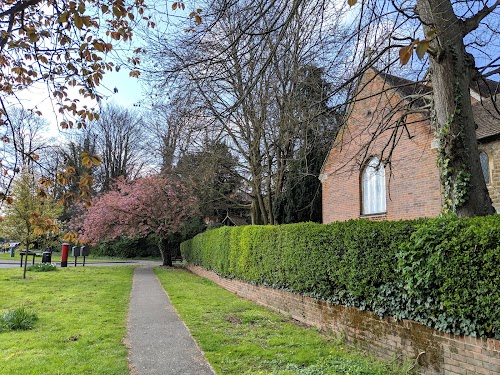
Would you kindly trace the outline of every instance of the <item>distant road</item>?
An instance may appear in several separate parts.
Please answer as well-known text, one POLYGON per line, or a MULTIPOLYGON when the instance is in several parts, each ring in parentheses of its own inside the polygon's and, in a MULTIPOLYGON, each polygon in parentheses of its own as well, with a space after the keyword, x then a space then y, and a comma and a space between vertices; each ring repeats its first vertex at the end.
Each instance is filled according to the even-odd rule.
MULTIPOLYGON (((131 260, 129 261, 86 261, 85 266, 108 266, 131 265, 142 265, 155 266, 159 266, 163 263, 160 261, 138 260, 131 260)), ((20 260, 18 259, 16 260, 0 260, 0 268, 20 268, 20 260)), ((70 257, 68 260, 68 267, 74 267, 74 259, 72 262, 70 257)), ((79 260, 77 266, 80 267, 82 266, 82 261, 79 260)), ((60 267, 60 262, 56 262, 56 266, 60 267)), ((27 266, 31 265, 31 261, 29 261, 27 266)))

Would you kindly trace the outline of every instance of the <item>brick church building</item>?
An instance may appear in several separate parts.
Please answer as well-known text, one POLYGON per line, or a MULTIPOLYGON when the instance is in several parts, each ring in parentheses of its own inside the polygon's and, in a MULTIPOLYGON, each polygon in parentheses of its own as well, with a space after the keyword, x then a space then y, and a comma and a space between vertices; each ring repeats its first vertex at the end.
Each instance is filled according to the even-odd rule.
MULTIPOLYGON (((323 195, 323 223, 360 218, 369 218, 373 220, 385 220, 410 219, 422 217, 436 217, 442 210, 442 197, 437 158, 437 146, 428 118, 430 111, 421 95, 431 94, 431 87, 371 69, 360 80, 356 97, 349 107, 345 125, 341 128, 323 165, 320 177, 323 195)), ((500 96, 500 85, 490 80, 490 85, 479 86, 470 92, 473 103, 473 109, 477 128, 476 132, 479 144, 481 164, 489 192, 496 210, 500 213, 500 116, 496 111, 491 100, 492 92, 500 96)), ((496 102, 500 109, 500 98, 496 102)))

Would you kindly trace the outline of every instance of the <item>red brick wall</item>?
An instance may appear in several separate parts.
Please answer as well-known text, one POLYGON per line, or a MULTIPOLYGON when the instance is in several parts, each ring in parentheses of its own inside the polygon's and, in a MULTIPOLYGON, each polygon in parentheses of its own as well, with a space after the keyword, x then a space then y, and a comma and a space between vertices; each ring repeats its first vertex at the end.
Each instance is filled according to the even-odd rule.
MULTIPOLYGON (((389 123, 387 128, 380 130, 379 126, 388 112, 386 108, 397 108, 403 103, 397 90, 390 90, 382 94, 379 93, 387 89, 387 84, 372 71, 365 73, 361 84, 362 90, 358 96, 357 101, 350 106, 347 124, 337 138, 323 168, 323 175, 327 177, 323 182, 323 222, 341 221, 361 217, 361 200, 360 177, 365 163, 373 156, 384 159, 388 157, 389 148, 382 152, 391 139, 393 131, 389 123)), ((398 142, 391 157, 391 168, 385 166, 387 213, 383 218, 390 220, 437 216, 441 211, 441 188, 435 150, 431 148, 433 133, 428 122, 419 114, 408 115, 406 130, 401 126, 397 136, 398 142)), ((400 117, 399 113, 393 118, 394 122, 400 117)))
POLYGON ((306 324, 325 330, 343 334, 347 341, 354 342, 376 356, 387 359, 401 356, 406 359, 415 359, 418 364, 419 373, 424 374, 468 375, 473 374, 500 374, 500 341, 492 339, 482 339, 466 336, 457 336, 441 333, 415 322, 406 320, 396 321, 390 318, 380 318, 372 313, 359 310, 355 308, 336 305, 285 291, 262 286, 252 285, 238 280, 223 278, 200 267, 189 265, 188 269, 198 275, 209 279, 233 293, 258 303, 306 324))

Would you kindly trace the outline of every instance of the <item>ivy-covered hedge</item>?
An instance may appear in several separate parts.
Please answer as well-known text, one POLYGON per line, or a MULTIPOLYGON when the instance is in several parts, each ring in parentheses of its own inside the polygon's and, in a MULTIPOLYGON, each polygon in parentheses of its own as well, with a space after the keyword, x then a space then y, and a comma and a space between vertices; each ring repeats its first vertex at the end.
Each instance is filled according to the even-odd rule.
POLYGON ((222 276, 241 279, 249 282, 281 288, 330 301, 334 303, 370 310, 382 316, 389 315, 401 319, 412 319, 444 332, 500 338, 500 215, 482 218, 462 219, 447 217, 435 219, 389 222, 376 222, 356 220, 325 225, 310 223, 267 226, 224 227, 202 233, 180 245, 183 257, 189 262, 214 271, 222 276))

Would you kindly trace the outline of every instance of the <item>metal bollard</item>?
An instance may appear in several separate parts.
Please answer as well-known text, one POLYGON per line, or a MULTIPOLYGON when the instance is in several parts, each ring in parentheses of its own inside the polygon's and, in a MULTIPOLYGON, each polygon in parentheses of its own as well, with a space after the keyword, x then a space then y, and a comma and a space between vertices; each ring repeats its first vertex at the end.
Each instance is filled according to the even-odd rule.
POLYGON ((77 265, 77 259, 79 255, 80 257, 80 247, 76 246, 75 246, 73 247, 72 248, 72 254, 75 258, 75 268, 77 265))

